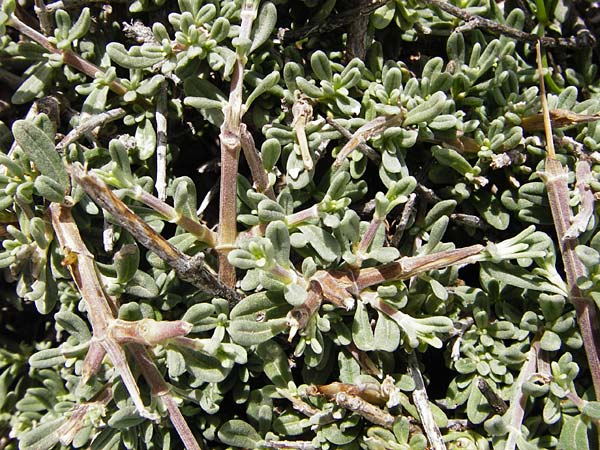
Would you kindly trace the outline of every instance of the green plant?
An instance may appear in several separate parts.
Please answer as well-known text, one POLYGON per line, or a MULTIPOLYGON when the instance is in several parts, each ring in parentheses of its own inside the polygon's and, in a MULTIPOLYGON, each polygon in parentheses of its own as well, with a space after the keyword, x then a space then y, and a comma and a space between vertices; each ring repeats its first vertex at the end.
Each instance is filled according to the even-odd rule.
POLYGON ((89 447, 93 449, 211 448, 484 449, 586 448, 598 445, 600 370, 597 329, 599 242, 596 210, 600 105, 594 37, 580 13, 584 2, 559 0, 509 2, 416 0, 387 2, 215 0, 109 2, 88 4, 2 1, 0 16, 0 81, 11 93, 5 109, 0 102, 0 265, 6 281, 0 314, 0 423, 2 448, 39 449, 89 447), (535 42, 543 48, 536 61, 535 42))

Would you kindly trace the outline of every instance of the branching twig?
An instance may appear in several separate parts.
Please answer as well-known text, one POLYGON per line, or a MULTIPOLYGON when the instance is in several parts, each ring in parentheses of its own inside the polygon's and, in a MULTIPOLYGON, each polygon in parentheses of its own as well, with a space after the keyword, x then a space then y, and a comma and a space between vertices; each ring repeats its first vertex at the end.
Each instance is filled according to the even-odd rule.
POLYGON ((144 346, 137 344, 130 344, 132 353, 152 391, 153 395, 160 398, 163 402, 166 408, 172 423, 185 446, 189 450, 201 450, 201 447, 191 431, 176 402, 170 392, 169 387, 158 370, 151 357, 148 351, 144 346))
POLYGON ((100 362, 96 356, 106 353, 123 381, 139 413, 149 419, 158 420, 158 416, 146 409, 142 401, 139 389, 126 357, 123 345, 129 342, 142 373, 151 387, 153 395, 160 397, 165 404, 171 420, 188 450, 201 450, 170 393, 168 387, 143 344, 154 345, 164 339, 187 334, 192 329, 191 324, 180 321, 170 322, 165 321, 148 323, 123 321, 115 318, 115 312, 110 308, 111 302, 103 288, 96 269, 93 256, 83 242, 69 207, 53 203, 50 208, 53 227, 65 256, 65 261, 86 305, 93 331, 93 342, 88 353, 95 361, 90 367, 99 368, 100 362), (100 346, 103 351, 98 352, 100 346))
POLYGON ((212 295, 223 297, 233 303, 237 303, 240 299, 239 295, 232 289, 224 285, 213 275, 204 261, 202 256, 191 257, 183 253, 155 231, 135 214, 99 179, 91 173, 87 173, 79 163, 75 163, 69 168, 73 177, 82 187, 85 191, 98 205, 111 214, 112 220, 116 223, 129 231, 140 243, 166 261, 177 273, 181 279, 212 295))
MULTIPOLYGON (((357 149, 365 154, 371 161, 377 165, 379 165, 381 161, 381 157, 377 151, 376 151, 364 142, 359 142, 356 148, 357 149)), ((326 122, 333 127, 342 134, 342 136, 348 140, 352 139, 352 134, 347 129, 342 126, 335 120, 331 118, 327 117, 326 122)))
MULTIPOLYGON (((244 112, 243 108, 242 99, 245 58, 239 49, 233 73, 228 104, 223 108, 224 118, 220 133, 221 153, 220 207, 219 214, 219 244, 217 248, 219 252, 219 280, 226 286, 233 287, 235 283, 235 269, 229 262, 227 258, 235 243, 237 232, 236 183, 238 171, 238 161, 241 144, 241 119, 244 112)), ((256 1, 250 0, 244 0, 241 15, 241 23, 239 35, 237 39, 242 42, 249 40, 253 21, 256 16, 256 1)))
POLYGON ((467 11, 442 0, 420 0, 426 4, 432 6, 461 19, 467 23, 462 26, 468 29, 483 28, 492 34, 508 36, 524 42, 534 43, 539 42, 545 47, 559 47, 575 49, 579 48, 588 47, 593 44, 593 39, 583 38, 579 35, 574 37, 566 38, 541 37, 535 34, 528 33, 493 21, 480 16, 471 14, 467 11))
MULTIPOLYGON (((573 223, 573 213, 569 202, 570 198, 568 183, 568 173, 556 157, 553 139, 549 110, 546 97, 542 71, 540 44, 537 48, 538 72, 540 80, 540 90, 542 110, 544 116, 547 151, 544 171, 539 173, 546 187, 551 211, 565 270, 569 292, 569 299, 574 304, 580 329, 582 336, 594 387, 596 398, 600 400, 600 362, 598 330, 597 331, 598 317, 597 308, 593 300, 584 296, 577 284, 577 280, 586 275, 586 269, 574 250, 578 244, 576 238, 569 237, 573 223)), ((582 160, 577 163, 580 176, 579 184, 585 183, 587 176, 590 172, 589 161, 582 160)), ((579 189, 583 206, 593 202, 593 193, 582 184, 579 189), (592 196, 589 200, 584 197, 592 196)))
POLYGON ((129 366, 123 348, 113 339, 109 335, 108 330, 110 323, 114 318, 113 311, 109 308, 110 303, 98 277, 93 256, 83 242, 69 208, 55 203, 50 206, 52 224, 60 245, 65 255, 64 263, 69 269, 77 287, 86 303, 86 307, 94 336, 98 341, 113 363, 129 393, 139 413, 143 416, 154 420, 159 419, 157 415, 147 410, 143 403, 138 386, 129 366))
POLYGON ((62 152, 67 146, 81 138, 84 135, 101 126, 125 116, 127 112, 122 108, 116 108, 105 112, 94 115, 85 120, 76 127, 71 130, 56 146, 57 152, 62 152))
MULTIPOLYGON (((8 21, 7 24, 29 38, 36 42, 51 53, 62 55, 62 59, 64 63, 87 75, 93 79, 99 74, 103 73, 102 69, 90 62, 86 60, 71 50, 60 50, 53 44, 46 37, 23 22, 13 14, 8 21)), ((118 95, 124 95, 128 90, 117 78, 109 83, 109 88, 118 95)))
POLYGON ((435 422, 432 410, 429 404, 427 393, 415 353, 413 352, 408 355, 408 371, 412 378, 415 384, 415 388, 412 395, 414 403, 417 409, 425 433, 433 450, 447 450, 439 428, 435 422))

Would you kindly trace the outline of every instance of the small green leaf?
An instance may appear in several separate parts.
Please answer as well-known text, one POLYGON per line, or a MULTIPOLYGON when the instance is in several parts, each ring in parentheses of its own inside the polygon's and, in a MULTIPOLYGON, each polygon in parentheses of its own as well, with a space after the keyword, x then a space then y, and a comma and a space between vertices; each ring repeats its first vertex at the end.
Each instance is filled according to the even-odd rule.
POLYGON ((284 292, 284 296, 286 300, 290 305, 295 306, 301 305, 305 302, 307 298, 307 294, 306 290, 299 285, 294 283, 289 283, 291 284, 286 285, 284 292))
POLYGON ((487 191, 479 190, 473 194, 473 203, 481 215, 486 221, 488 223, 498 230, 504 230, 508 228, 510 221, 510 217, 509 213, 505 211, 500 201, 497 196, 493 195, 487 191))
POLYGON ((228 331, 234 341, 242 345, 247 346, 259 344, 268 340, 280 333, 288 327, 286 315, 291 308, 279 294, 275 293, 267 293, 261 292, 247 297, 232 309, 230 315, 231 322, 228 331))
POLYGON ((279 81, 280 77, 279 72, 275 71, 266 76, 265 78, 258 82, 258 83, 246 100, 245 104, 245 108, 248 109, 253 102, 257 98, 275 86, 279 81))
POLYGON ((432 147, 432 152, 435 159, 444 166, 450 167, 462 175, 472 174, 474 170, 468 161, 457 151, 449 148, 437 145, 432 147))
POLYGON ((431 229, 432 226, 437 223, 440 218, 446 216, 450 216, 454 210, 457 204, 455 200, 450 199, 448 200, 443 200, 435 204, 429 211, 426 215, 424 220, 423 227, 426 230, 431 229))
POLYGON ((465 59, 465 43, 463 34, 459 32, 454 32, 449 35, 446 45, 448 57, 449 59, 458 63, 463 63, 465 59))
POLYGON ((263 164, 266 170, 270 171, 275 165, 279 159, 281 152, 281 145, 278 139, 271 138, 266 140, 261 147, 261 156, 263 164))
POLYGON ((446 95, 442 92, 435 92, 428 100, 420 104, 408 112, 403 122, 404 127, 430 121, 443 113, 445 107, 446 95))
POLYGON ((93 89, 88 95, 83 104, 82 109, 82 113, 92 115, 99 114, 105 111, 106 104, 109 90, 109 86, 101 86, 101 87, 93 89))
POLYGON ((306 237, 308 241, 318 254, 324 260, 328 262, 333 262, 340 256, 341 252, 340 246, 337 240, 329 233, 320 227, 313 225, 305 225, 298 228, 306 237))
POLYGON ((45 87, 51 80, 54 70, 50 64, 44 61, 42 61, 34 68, 31 74, 19 87, 13 95, 11 99, 12 103, 17 105, 27 103, 42 95, 45 87))
POLYGON ((120 250, 114 255, 113 260, 114 267, 117 275, 117 283, 128 283, 134 276, 139 267, 140 257, 140 251, 136 244, 127 244, 122 246, 120 250))
POLYGON ((288 436, 296 436, 304 433, 309 426, 310 426, 309 419, 293 411, 286 412, 273 418, 273 430, 281 435, 288 436))
POLYGON ((162 61, 165 57, 161 47, 155 46, 156 51, 151 53, 149 48, 142 54, 139 47, 133 47, 128 50, 120 42, 112 42, 107 45, 106 50, 112 61, 113 61, 120 66, 129 69, 142 69, 150 67, 162 61))
POLYGON ((265 231, 265 237, 270 240, 275 251, 275 259, 280 265, 286 268, 290 266, 289 255, 290 257, 290 241, 288 228, 283 221, 274 221, 268 225, 265 231))
POLYGON ((125 292, 132 295, 142 298, 153 298, 159 295, 159 289, 153 277, 145 272, 137 270, 132 278, 128 282, 125 287, 125 292))
POLYGON ((588 401, 590 402, 586 402, 582 409, 582 413, 591 418, 595 420, 600 420, 600 402, 598 401, 588 401))
POLYGON ((472 423, 476 424, 480 424, 489 416, 491 409, 487 403, 486 399, 478 388, 476 383, 471 383, 470 394, 467 403, 467 416, 472 423))
POLYGON ((171 349, 167 349, 166 358, 166 362, 168 369, 169 377, 176 378, 184 374, 186 370, 185 357, 179 352, 171 349))
POLYGON ((60 418, 47 421, 37 426, 31 430, 23 434, 19 438, 19 450, 49 450, 57 444, 60 438, 59 434, 55 431, 65 422, 65 417, 60 417, 60 418))
POLYGON ((144 81, 140 87, 136 89, 137 93, 144 96, 151 96, 156 94, 161 86, 165 79, 163 75, 155 75, 149 79, 144 81))
POLYGON ((276 201, 269 199, 263 199, 258 205, 258 215, 259 219, 263 222, 268 222, 281 221, 285 220, 285 213, 282 207, 276 201))
POLYGON ((124 430, 133 427, 142 423, 145 419, 144 417, 140 416, 135 407, 136 406, 126 406, 113 413, 108 421, 109 426, 117 429, 124 430))
POLYGON ((85 7, 82 11, 78 19, 75 23, 71 28, 68 33, 67 42, 71 43, 75 40, 80 38, 86 35, 89 29, 91 22, 91 16, 89 8, 85 7))
POLYGON ((282 388, 288 388, 288 383, 292 381, 292 376, 287 355, 286 354, 278 343, 272 340, 260 344, 256 348, 256 354, 263 360, 263 369, 266 376, 272 381, 275 386, 282 388))
POLYGON ((298 87, 303 93, 312 98, 320 98, 323 94, 323 90, 315 85, 316 84, 311 83, 302 77, 298 77, 295 81, 298 87))
POLYGON ((374 28, 379 30, 387 27, 394 17, 395 13, 395 5, 392 3, 388 3, 379 8, 372 14, 371 19, 371 23, 373 24, 374 28))
POLYGON ((55 179, 45 175, 41 175, 35 178, 34 187, 37 194, 40 195, 50 202, 61 203, 64 201, 65 193, 64 186, 59 183, 55 179))
POLYGON ((207 382, 216 383, 223 381, 230 372, 233 362, 227 353, 214 349, 217 351, 211 351, 210 354, 206 351, 199 351, 185 347, 177 347, 177 351, 181 353, 185 361, 187 371, 192 375, 195 380, 190 383, 190 387, 197 387, 207 382))
POLYGON ((357 348, 364 351, 370 351, 374 349, 375 338, 371 326, 368 312, 363 302, 357 302, 352 328, 353 341, 357 348))
POLYGON ((87 325, 86 322, 77 315, 68 311, 56 313, 55 318, 58 325, 74 337, 80 343, 88 342, 91 338, 91 334, 87 325))
POLYGON ((375 328, 373 345, 375 349, 388 352, 394 352, 398 347, 400 343, 400 330, 396 322, 395 322, 386 315, 378 311, 378 319, 375 328))
POLYGON ((560 349, 562 345, 562 340, 560 336, 554 332, 547 329, 542 336, 540 343, 541 348, 546 351, 556 351, 560 349))
POLYGON ((269 39, 275 27, 277 20, 277 7, 272 3, 267 0, 262 6, 259 12, 257 20, 257 25, 255 29, 250 50, 251 53, 258 48, 269 39))
POLYGON ((70 186, 70 180, 60 155, 56 152, 55 145, 46 133, 29 121, 19 120, 14 123, 12 130, 15 139, 21 148, 27 155, 41 173, 57 181, 63 189, 66 193, 70 186))
POLYGON ((215 313, 215 306, 209 303, 199 303, 189 308, 183 316, 181 320, 191 323, 193 326, 191 333, 196 333, 215 328, 214 319, 210 317, 215 313))
POLYGON ((581 415, 578 415, 574 417, 567 415, 563 415, 563 425, 560 434, 558 448, 562 450, 589 449, 590 445, 588 435, 588 426, 581 415))
POLYGON ((218 42, 220 42, 225 39, 226 39, 229 33, 230 29, 230 23, 228 19, 224 17, 218 17, 213 24, 211 28, 211 38, 218 42))
POLYGON ((156 147, 156 133, 150 119, 146 119, 138 125, 135 135, 135 139, 139 157, 142 160, 147 160, 154 154, 156 147))
POLYGON ((321 80, 325 80, 329 81, 332 77, 332 70, 331 65, 329 59, 326 54, 322 51, 318 50, 313 53, 310 60, 311 67, 316 77, 321 80))
POLYGON ((59 348, 51 348, 49 349, 45 349, 33 354, 29 359, 30 366, 37 369, 50 368, 50 367, 63 366, 66 361, 59 348))
POLYGON ((433 119, 428 125, 432 130, 440 131, 444 131, 452 129, 457 127, 458 121, 457 116, 450 114, 441 114, 433 119))
POLYGON ((260 436, 252 426, 241 420, 234 419, 225 422, 218 432, 218 437, 220 441, 228 445, 241 448, 256 448, 260 447, 262 440, 260 436))

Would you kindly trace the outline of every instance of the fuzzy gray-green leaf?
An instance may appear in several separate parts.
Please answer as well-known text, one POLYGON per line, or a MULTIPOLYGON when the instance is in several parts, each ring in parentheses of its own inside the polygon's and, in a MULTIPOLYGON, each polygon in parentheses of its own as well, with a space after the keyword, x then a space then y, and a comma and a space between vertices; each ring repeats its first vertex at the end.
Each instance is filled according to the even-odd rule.
POLYGON ((42 130, 29 121, 19 120, 14 123, 12 130, 15 139, 21 148, 27 155, 41 173, 57 181, 65 192, 69 189, 70 183, 68 175, 62 160, 56 150, 53 142, 42 130))

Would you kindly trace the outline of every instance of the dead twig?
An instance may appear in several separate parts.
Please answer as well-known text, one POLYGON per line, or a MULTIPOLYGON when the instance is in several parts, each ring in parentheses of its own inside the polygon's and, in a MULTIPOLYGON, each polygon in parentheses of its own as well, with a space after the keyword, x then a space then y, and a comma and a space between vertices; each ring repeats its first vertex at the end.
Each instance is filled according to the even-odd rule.
MULTIPOLYGON (((378 165, 381 163, 381 157, 377 151, 376 151, 364 142, 359 142, 356 149, 362 152, 366 156, 374 163, 378 165)), ((326 122, 333 127, 342 134, 342 136, 348 140, 352 139, 352 134, 347 129, 342 126, 335 120, 331 118, 327 117, 326 122)))
POLYGON ((47 8, 43 0, 34 0, 34 8, 35 12, 38 17, 40 25, 40 28, 46 36, 51 36, 53 33, 53 22, 51 14, 47 8))
POLYGON ((503 416, 508 425, 509 432, 506 443, 504 447, 505 450, 515 450, 517 443, 517 439, 520 434, 523 420, 525 412, 525 408, 528 397, 523 391, 523 385, 536 371, 538 355, 540 348, 539 340, 536 339, 531 345, 527 358, 522 367, 517 379, 513 385, 510 400, 510 406, 503 416))
POLYGON ((126 115, 126 111, 122 108, 117 108, 98 114, 92 116, 83 121, 69 132, 56 146, 56 150, 59 152, 63 152, 66 147, 79 139, 86 134, 91 132, 96 128, 123 117, 126 115))
POLYGON ((295 133, 299 150, 303 161, 304 167, 308 172, 313 169, 314 165, 308 144, 306 133, 306 126, 312 118, 313 112, 312 106, 310 104, 307 100, 301 97, 295 101, 292 107, 293 121, 292 126, 295 133))
POLYGON ((333 164, 335 168, 339 167, 343 162, 355 149, 360 148, 361 144, 365 144, 367 140, 383 132, 388 128, 398 125, 403 121, 403 114, 398 114, 391 116, 380 116, 364 124, 353 133, 350 139, 339 152, 333 164))
POLYGON ((168 111, 167 104, 167 86, 166 81, 163 81, 158 94, 156 109, 157 142, 156 153, 156 177, 155 186, 158 198, 163 201, 167 198, 166 190, 167 184, 166 180, 167 164, 167 115, 168 111))
POLYGON ((478 378, 477 383, 477 387, 485 398, 489 405, 496 414, 503 415, 508 409, 508 405, 504 401, 493 389, 486 380, 482 378, 478 378))
POLYGON ((417 358, 414 352, 408 354, 408 371, 415 384, 415 388, 412 395, 414 403, 417 409, 424 430, 427 438, 433 450, 447 450, 439 428, 436 423, 430 406, 426 389, 418 364, 417 358))
POLYGON ((335 395, 334 399, 337 405, 354 412, 358 414, 370 422, 388 429, 392 429, 395 419, 395 417, 382 409, 364 400, 360 397, 342 392, 340 392, 335 395))
POLYGON ((52 223, 59 243, 65 256, 63 264, 67 266, 77 287, 86 303, 88 315, 92 326, 94 337, 100 344, 104 353, 108 355, 119 374, 128 391, 139 413, 144 417, 157 420, 158 416, 146 409, 143 403, 138 386, 129 366, 123 349, 108 333, 109 326, 114 317, 113 312, 110 307, 111 303, 98 278, 93 256, 83 242, 69 208, 58 204, 52 204, 50 208, 52 223))
MULTIPOLYGON (((549 110, 550 121, 552 128, 557 128, 559 129, 581 124, 588 123, 600 120, 600 113, 590 115, 588 114, 578 114, 568 110, 560 109, 549 110)), ((542 113, 522 117, 521 126, 524 131, 531 132, 544 130, 545 128, 544 114, 542 113)))
POLYGON ((503 35, 511 37, 520 41, 532 43, 540 42, 543 47, 559 47, 571 49, 575 49, 589 47, 595 45, 595 40, 590 36, 584 37, 580 34, 567 38, 541 37, 535 34, 525 32, 493 21, 477 15, 474 15, 463 9, 441 0, 422 0, 423 3, 443 11, 453 16, 464 20, 466 23, 456 31, 463 31, 478 28, 482 28, 491 33, 497 35, 503 35))

